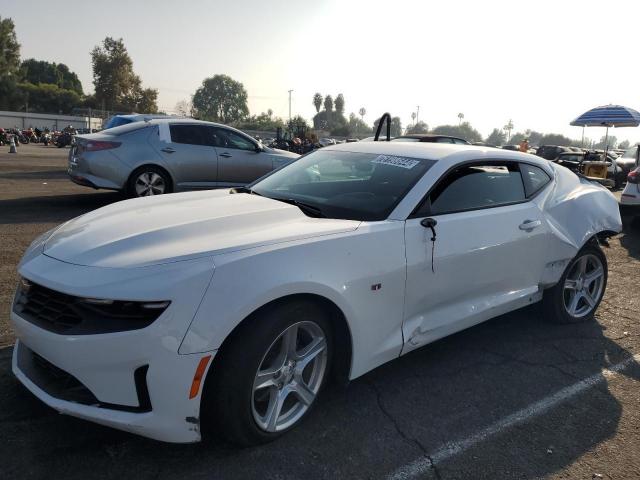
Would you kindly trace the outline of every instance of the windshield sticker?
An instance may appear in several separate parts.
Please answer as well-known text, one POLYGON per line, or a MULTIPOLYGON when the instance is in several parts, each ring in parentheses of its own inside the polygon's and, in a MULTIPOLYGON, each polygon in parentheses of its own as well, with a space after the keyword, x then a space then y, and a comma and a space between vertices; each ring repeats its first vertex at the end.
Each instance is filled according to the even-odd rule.
POLYGON ((419 160, 409 158, 393 156, 384 155, 380 155, 374 159, 371 163, 389 165, 407 169, 411 169, 420 163, 419 160))

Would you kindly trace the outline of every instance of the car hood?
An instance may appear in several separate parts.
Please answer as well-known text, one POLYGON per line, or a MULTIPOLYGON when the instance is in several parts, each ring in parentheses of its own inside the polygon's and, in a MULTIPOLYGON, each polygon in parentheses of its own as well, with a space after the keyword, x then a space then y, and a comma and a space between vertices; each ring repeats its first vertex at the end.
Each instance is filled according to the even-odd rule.
POLYGON ((352 231, 358 227, 359 221, 315 218, 306 217, 299 208, 276 200, 249 194, 229 194, 228 190, 173 194, 122 201, 99 209, 72 220, 58 228, 45 242, 43 249, 45 255, 72 264, 100 267, 123 268, 140 267, 215 255, 266 245, 352 231))

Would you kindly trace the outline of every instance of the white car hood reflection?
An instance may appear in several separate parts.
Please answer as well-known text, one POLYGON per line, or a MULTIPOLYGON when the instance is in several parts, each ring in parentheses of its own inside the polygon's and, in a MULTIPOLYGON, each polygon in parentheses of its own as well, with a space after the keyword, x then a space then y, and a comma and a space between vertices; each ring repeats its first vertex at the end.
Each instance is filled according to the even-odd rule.
POLYGON ((99 209, 72 220, 56 231, 44 244, 44 253, 48 256, 71 264, 101 267, 119 268, 140 267, 191 259, 284 242, 356 230, 360 222, 307 217, 295 206, 255 195, 245 194, 229 194, 227 190, 211 191, 157 196, 119 202, 99 209))

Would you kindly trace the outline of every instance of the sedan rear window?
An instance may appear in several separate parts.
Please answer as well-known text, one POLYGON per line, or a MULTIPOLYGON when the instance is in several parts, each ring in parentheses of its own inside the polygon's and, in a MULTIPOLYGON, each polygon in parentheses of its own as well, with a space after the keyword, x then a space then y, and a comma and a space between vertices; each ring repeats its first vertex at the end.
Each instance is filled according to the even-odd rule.
POLYGON ((295 201, 308 205, 320 212, 320 216, 345 219, 374 221, 386 219, 393 209, 414 185, 435 162, 432 160, 399 156, 327 150, 319 150, 303 157, 255 184, 252 188, 254 192, 267 197, 290 202, 295 201))
POLYGON ((141 121, 143 122, 134 122, 123 125, 116 127, 107 129, 102 131, 107 134, 117 136, 127 134, 135 131, 145 127, 149 125, 148 123, 141 121))

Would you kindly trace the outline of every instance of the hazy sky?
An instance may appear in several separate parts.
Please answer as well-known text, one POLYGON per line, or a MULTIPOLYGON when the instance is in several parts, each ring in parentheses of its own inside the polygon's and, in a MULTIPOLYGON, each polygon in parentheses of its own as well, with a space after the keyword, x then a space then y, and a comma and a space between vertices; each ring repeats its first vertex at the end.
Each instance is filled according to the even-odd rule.
MULTIPOLYGON (((293 89, 292 112, 310 119, 315 112, 311 103, 313 92, 345 96, 347 114, 365 106, 369 125, 386 110, 401 117, 405 126, 411 121, 410 113, 420 106, 420 118, 432 126, 456 122, 459 111, 484 135, 512 119, 516 130, 532 129, 580 138, 581 130, 567 124, 589 108, 614 102, 640 110, 640 68, 637 57, 640 40, 640 1, 634 0, 439 1, 377 0, 280 0, 90 1, 28 1, 28 6, 14 0, 0 0, 0 15, 14 18, 23 59, 32 57, 66 64, 79 75, 86 92, 93 89, 89 51, 106 36, 122 37, 145 87, 158 88, 160 109, 171 111, 179 100, 190 97, 205 77, 222 72, 242 82, 248 91, 251 114, 273 109, 277 116, 288 117, 288 89, 293 89)), ((617 137, 640 141, 640 128, 613 130, 617 137)), ((605 129, 587 129, 587 136, 600 139, 605 129)))

